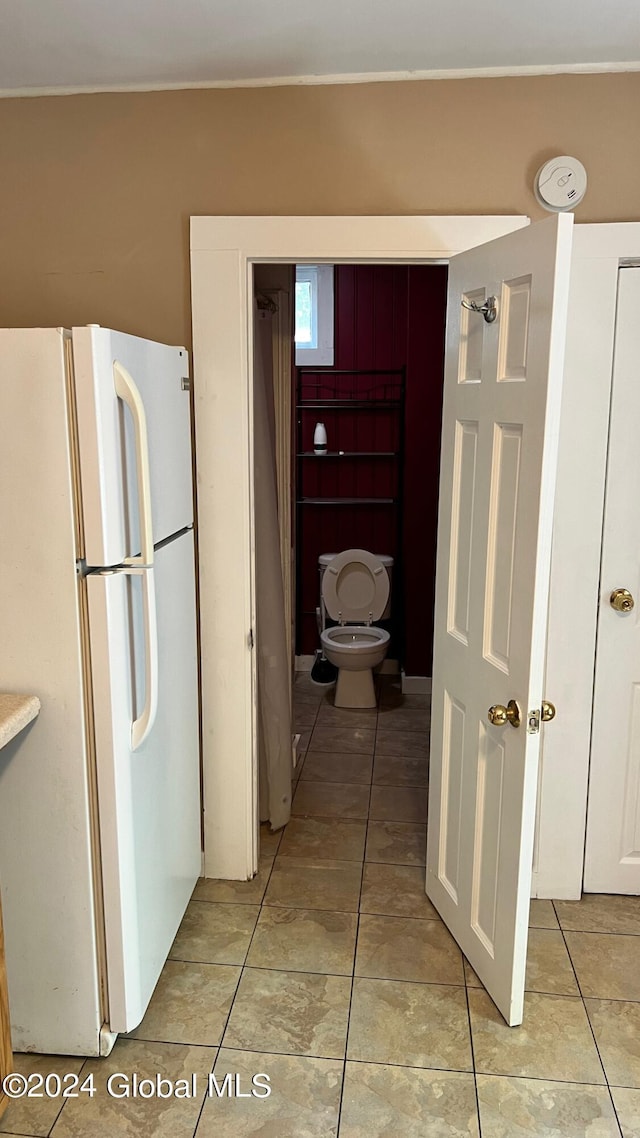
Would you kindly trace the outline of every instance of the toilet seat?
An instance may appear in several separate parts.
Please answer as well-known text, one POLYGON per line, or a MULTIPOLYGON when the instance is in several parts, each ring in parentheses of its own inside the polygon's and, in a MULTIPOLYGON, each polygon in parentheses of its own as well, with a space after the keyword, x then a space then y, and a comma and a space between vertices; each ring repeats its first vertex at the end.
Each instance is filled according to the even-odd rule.
POLYGON ((388 574, 380 560, 368 551, 360 549, 350 549, 336 555, 327 566, 322 579, 322 595, 326 609, 330 617, 342 624, 350 623, 369 624, 382 616, 388 600, 390 587, 388 574))
POLYGON ((324 630, 321 634, 321 642, 324 648, 343 650, 351 654, 360 653, 374 649, 387 646, 391 637, 387 630, 375 626, 363 625, 336 625, 324 630))

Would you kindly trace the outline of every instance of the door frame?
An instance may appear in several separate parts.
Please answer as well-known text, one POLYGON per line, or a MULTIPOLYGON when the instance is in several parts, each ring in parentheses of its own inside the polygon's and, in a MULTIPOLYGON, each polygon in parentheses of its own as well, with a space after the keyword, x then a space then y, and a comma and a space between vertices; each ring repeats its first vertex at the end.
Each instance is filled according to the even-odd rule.
POLYGON ((191 263, 201 631, 204 800, 204 876, 243 880, 253 877, 258 868, 258 840, 255 649, 255 546, 253 520, 253 311, 253 263, 443 263, 458 253, 529 225, 528 216, 191 217, 191 263))
POLYGON ((557 705, 558 716, 542 740, 531 896, 575 900, 582 895, 596 648, 610 407, 619 267, 624 263, 640 261, 640 222, 580 224, 574 230, 554 522, 545 689, 548 698, 557 705), (575 478, 575 422, 580 424, 581 449, 590 459, 580 465, 580 478, 575 478))

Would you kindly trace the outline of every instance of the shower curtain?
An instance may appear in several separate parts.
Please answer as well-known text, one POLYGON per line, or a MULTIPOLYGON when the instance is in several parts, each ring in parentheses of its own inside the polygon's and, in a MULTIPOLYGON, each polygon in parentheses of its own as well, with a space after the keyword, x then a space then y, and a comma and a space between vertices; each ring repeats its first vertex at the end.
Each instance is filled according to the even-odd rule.
POLYGON ((254 303, 254 481, 256 564, 256 632, 258 703, 259 805, 261 821, 269 821, 273 830, 279 829, 289 821, 291 809, 292 777, 292 728, 284 599, 277 501, 272 346, 272 316, 254 303))

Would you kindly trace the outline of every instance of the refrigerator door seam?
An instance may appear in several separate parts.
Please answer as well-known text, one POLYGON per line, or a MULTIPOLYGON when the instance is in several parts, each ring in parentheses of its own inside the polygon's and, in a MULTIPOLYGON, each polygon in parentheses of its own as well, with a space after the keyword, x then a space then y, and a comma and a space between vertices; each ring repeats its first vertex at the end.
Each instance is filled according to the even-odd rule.
POLYGON ((91 838, 91 868, 94 885, 94 905, 96 946, 99 981, 100 1017, 103 1024, 107 1022, 109 1005, 107 959, 103 894, 104 884, 103 880, 99 812, 99 801, 97 787, 97 765, 90 638, 88 600, 85 580, 79 576, 78 588, 82 662, 84 676, 83 695, 85 710, 85 734, 88 781, 90 790, 89 809, 89 819, 91 838))

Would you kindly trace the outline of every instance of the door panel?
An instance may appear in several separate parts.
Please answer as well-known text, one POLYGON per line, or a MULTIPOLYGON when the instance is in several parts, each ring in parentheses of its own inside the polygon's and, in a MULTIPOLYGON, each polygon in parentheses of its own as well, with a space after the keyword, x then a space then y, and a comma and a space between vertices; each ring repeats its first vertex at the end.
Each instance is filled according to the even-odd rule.
POLYGON ((140 553, 139 487, 136 440, 132 415, 115 393, 114 361, 125 367, 141 395, 147 430, 153 540, 154 545, 193 522, 190 409, 189 391, 183 389, 183 377, 189 377, 187 350, 170 347, 97 327, 73 329, 73 346, 86 559, 88 566, 118 565, 140 553))
POLYGON ((190 531, 157 550, 154 570, 157 613, 159 686, 157 719, 146 741, 133 753, 130 729, 144 702, 146 679, 141 575, 122 570, 87 576, 91 632, 91 651, 105 923, 110 1030, 117 1032, 133 1030, 142 1019, 200 871, 200 807, 196 639, 193 536, 190 531))
POLYGON ((522 424, 494 424, 494 431, 489 509, 489 524, 484 625, 484 657, 509 676, 510 664, 513 581, 516 547, 516 527, 522 444, 522 424))
POLYGON ((640 357, 640 268, 625 268, 619 270, 619 278, 603 538, 595 682, 584 879, 584 891, 640 894, 640 520, 637 507, 640 496, 640 455, 638 449, 638 424, 640 420, 640 390, 638 386, 638 361, 640 357), (612 591, 623 586, 634 596, 635 606, 630 612, 618 612, 609 603, 612 591))
POLYGON ((450 263, 436 598, 427 873, 427 891, 507 1021, 517 1025, 522 1019, 539 735, 527 729, 541 709, 556 458, 571 248, 572 216, 562 215, 456 257, 450 263), (488 721, 488 708, 499 704, 505 708, 515 700, 521 723, 498 726, 488 721), (491 296, 497 298, 497 320, 489 322, 461 302, 483 305, 491 296))

